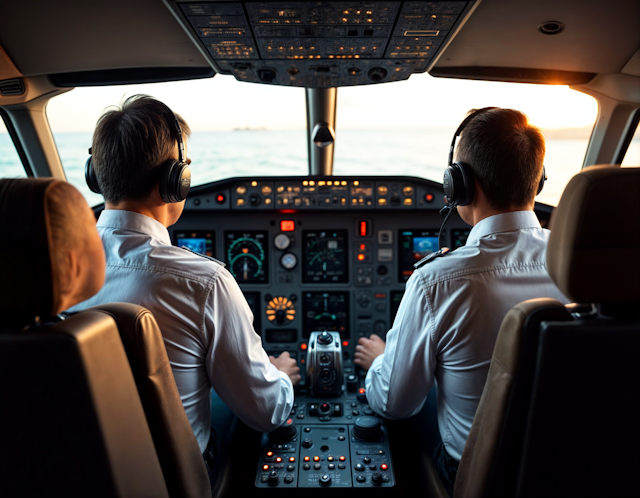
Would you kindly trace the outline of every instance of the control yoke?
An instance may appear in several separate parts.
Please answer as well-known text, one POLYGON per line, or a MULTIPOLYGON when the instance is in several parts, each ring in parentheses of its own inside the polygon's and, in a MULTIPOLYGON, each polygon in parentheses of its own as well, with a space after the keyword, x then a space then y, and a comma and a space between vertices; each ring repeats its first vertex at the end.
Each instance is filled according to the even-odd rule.
POLYGON ((314 397, 323 396, 340 396, 343 392, 343 380, 342 347, 339 332, 321 331, 323 332, 312 332, 309 339, 306 364, 307 372, 307 382, 309 386, 310 395, 314 397))

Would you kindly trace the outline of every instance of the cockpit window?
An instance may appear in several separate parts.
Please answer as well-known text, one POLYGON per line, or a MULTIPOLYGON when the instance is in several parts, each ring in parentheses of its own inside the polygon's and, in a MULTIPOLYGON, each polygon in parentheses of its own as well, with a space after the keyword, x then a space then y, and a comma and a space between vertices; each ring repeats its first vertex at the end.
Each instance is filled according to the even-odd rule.
POLYGON ((192 186, 235 176, 308 175, 304 89, 240 83, 231 77, 218 76, 210 79, 155 84, 78 88, 49 100, 47 115, 67 178, 83 193, 91 206, 103 202, 102 197, 89 191, 84 178, 84 167, 97 120, 108 107, 118 104, 128 96, 141 93, 150 95, 164 102, 189 123, 192 133, 187 143, 187 155, 191 160, 192 186))
POLYGON ((0 117, 0 178, 9 178, 26 177, 27 175, 11 137, 7 131, 6 127, 2 119, 0 117))
MULTIPOLYGON (((542 128, 547 141, 546 168, 549 180, 538 200, 555 206, 567 182, 581 168, 597 111, 597 104, 593 98, 561 86, 535 85, 433 78, 427 74, 416 74, 407 81, 365 86, 338 88, 334 175, 408 175, 422 177, 441 182, 453 133, 469 109, 490 106, 510 107, 524 111, 534 124, 542 128)), ((193 186, 233 176, 308 175, 305 103, 304 89, 237 82, 233 77, 219 75, 212 79, 141 85, 79 88, 56 97, 48 103, 47 114, 67 177, 84 195, 92 206, 102 201, 102 197, 89 192, 84 179, 84 166, 96 122, 106 108, 122 101, 124 97, 138 93, 149 94, 163 101, 188 121, 193 133, 187 144, 187 154, 192 160, 193 186)))
POLYGON ((337 134, 334 164, 335 175, 363 174, 411 175, 442 182, 453 134, 470 109, 494 106, 517 109, 527 114, 531 122, 542 129, 546 140, 546 152, 545 163, 548 179, 542 192, 535 200, 555 206, 570 178, 581 169, 592 129, 597 116, 597 104, 594 98, 562 86, 556 86, 433 78, 427 74, 418 74, 406 81, 365 87, 347 87, 338 89, 337 134))
MULTIPOLYGON (((622 167, 640 167, 640 125, 637 125, 635 132, 630 142, 627 150, 621 164, 622 167)), ((640 113, 640 110, 636 111, 640 113)))

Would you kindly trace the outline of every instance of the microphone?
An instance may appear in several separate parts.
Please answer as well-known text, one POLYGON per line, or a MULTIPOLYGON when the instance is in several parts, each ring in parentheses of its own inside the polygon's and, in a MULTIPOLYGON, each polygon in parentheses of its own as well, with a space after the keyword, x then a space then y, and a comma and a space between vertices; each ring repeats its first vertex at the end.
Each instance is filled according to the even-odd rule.
POLYGON ((438 234, 438 238, 439 250, 443 249, 441 241, 442 232, 451 215, 455 212, 457 212, 457 208, 456 205, 449 205, 447 204, 439 211, 440 215, 444 217, 443 221, 438 234))

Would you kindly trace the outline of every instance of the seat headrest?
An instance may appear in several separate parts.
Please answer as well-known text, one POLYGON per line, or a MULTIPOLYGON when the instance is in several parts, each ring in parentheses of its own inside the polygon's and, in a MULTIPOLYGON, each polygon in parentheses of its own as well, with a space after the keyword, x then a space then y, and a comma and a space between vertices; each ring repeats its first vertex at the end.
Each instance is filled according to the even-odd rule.
POLYGON ((639 303, 640 297, 640 168, 621 168, 615 165, 600 165, 587 168, 573 177, 565 189, 550 222, 551 233, 547 253, 547 263, 550 276, 562 292, 573 301, 585 303, 639 303))

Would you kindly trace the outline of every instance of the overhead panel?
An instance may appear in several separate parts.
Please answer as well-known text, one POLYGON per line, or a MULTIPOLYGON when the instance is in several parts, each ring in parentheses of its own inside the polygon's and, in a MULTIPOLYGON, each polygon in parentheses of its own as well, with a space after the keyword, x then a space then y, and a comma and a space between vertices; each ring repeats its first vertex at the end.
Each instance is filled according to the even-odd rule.
POLYGON ((235 75, 238 80, 279 85, 318 88, 358 85, 403 80, 413 74, 427 71, 470 12, 475 1, 439 1, 281 2, 183 2, 167 0, 175 15, 217 72, 235 75))

